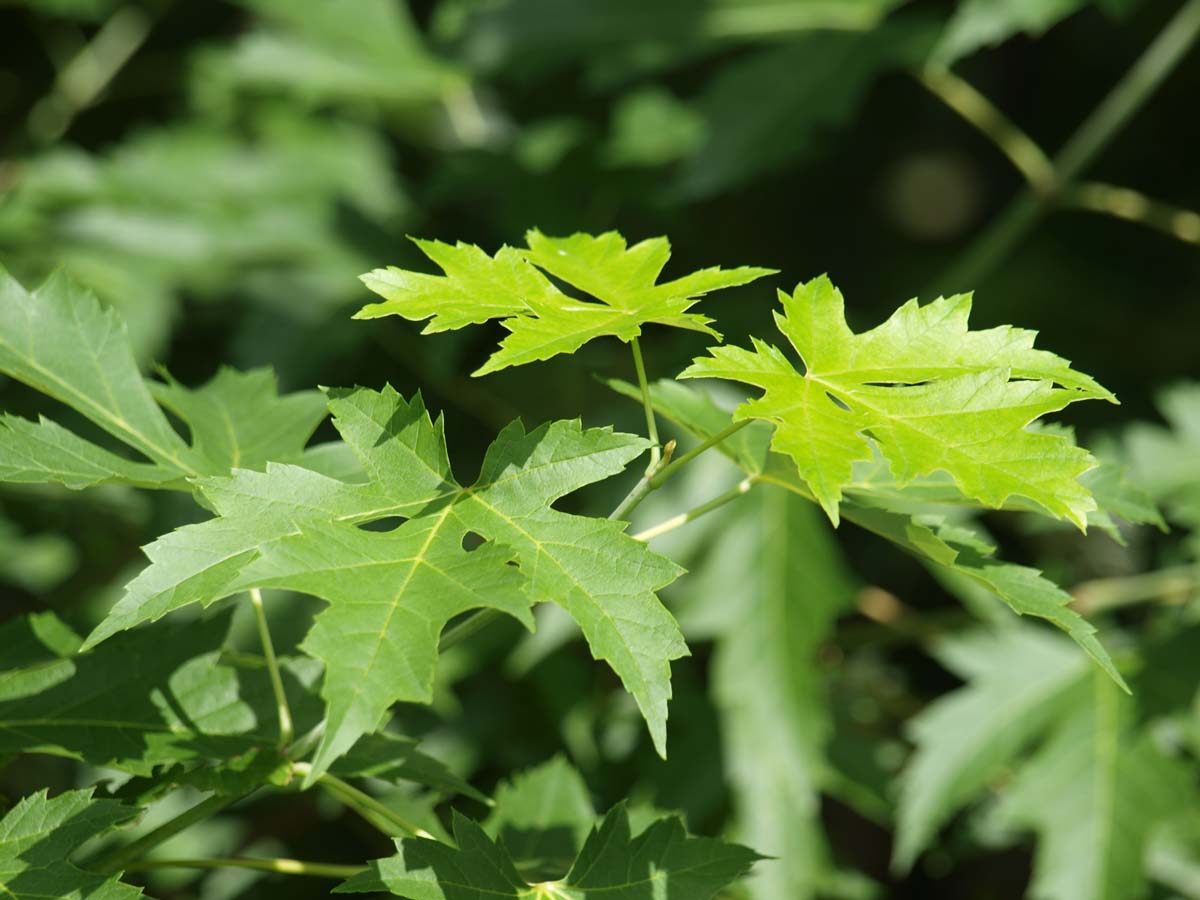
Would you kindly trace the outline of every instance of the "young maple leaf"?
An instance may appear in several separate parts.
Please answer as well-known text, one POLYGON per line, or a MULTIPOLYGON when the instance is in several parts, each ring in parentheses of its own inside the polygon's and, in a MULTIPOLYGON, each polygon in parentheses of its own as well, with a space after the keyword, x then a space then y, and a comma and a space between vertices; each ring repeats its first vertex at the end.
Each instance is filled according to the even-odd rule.
POLYGON ((550 238, 535 229, 527 233, 528 250, 504 246, 492 258, 475 245, 413 239, 417 246, 446 273, 438 276, 389 267, 361 275, 363 282, 386 301, 365 306, 355 317, 367 319, 396 314, 411 320, 428 320, 424 334, 452 330, 497 318, 510 333, 476 376, 574 351, 595 338, 610 335, 628 342, 640 335, 642 326, 651 323, 703 332, 720 339, 709 318, 688 311, 708 292, 749 283, 776 270, 753 267, 707 268, 669 282, 655 283, 671 254, 667 238, 652 238, 629 247, 616 231, 595 236, 581 233, 564 238, 550 238), (559 289, 545 272, 596 299, 576 298, 559 289))
POLYGON ((871 460, 874 442, 900 485, 939 470, 947 471, 963 494, 989 507, 1001 507, 1009 496, 1020 495, 1083 528, 1096 501, 1077 478, 1097 464, 1091 455, 1060 434, 1027 430, 1034 419, 1079 400, 1116 398, 1089 377, 1072 369, 1068 361, 1032 346, 1036 332, 1006 326, 980 331, 968 331, 969 294, 938 299, 923 307, 910 300, 878 328, 855 335, 845 323, 842 294, 824 276, 798 286, 793 295, 778 292, 785 312, 775 314, 776 325, 802 357, 806 371, 800 373, 780 349, 755 338, 753 351, 731 346, 710 348, 710 357, 697 359, 679 377, 735 380, 762 388, 764 395, 740 405, 734 419, 763 419, 775 425, 772 448, 793 458, 800 474, 836 526, 843 489, 852 483, 853 462, 871 460))

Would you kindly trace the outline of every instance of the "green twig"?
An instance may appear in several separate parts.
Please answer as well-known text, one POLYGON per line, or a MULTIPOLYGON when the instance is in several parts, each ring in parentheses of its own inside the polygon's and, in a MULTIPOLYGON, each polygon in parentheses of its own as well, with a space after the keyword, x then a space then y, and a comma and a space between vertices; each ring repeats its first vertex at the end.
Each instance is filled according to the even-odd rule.
POLYGON ((676 445, 673 439, 664 446, 661 458, 649 467, 633 488, 609 515, 608 519, 623 519, 655 488, 654 479, 670 461, 676 445))
POLYGON ((144 42, 150 31, 151 19, 140 9, 130 6, 115 11, 88 42, 61 68, 50 92, 33 106, 28 117, 29 134, 39 143, 51 143, 62 136, 79 113, 92 105, 120 70, 144 42))
POLYGON ((651 449, 651 458, 647 471, 656 468, 659 463, 661 456, 656 420, 643 359, 638 339, 633 337, 631 345, 637 376, 642 398, 646 420, 648 436, 652 444, 651 449))
POLYGON ((676 529, 734 500, 748 492, 758 480, 756 476, 748 476, 728 491, 704 503, 633 536, 636 540, 647 542, 660 535, 676 529))
POLYGON ((977 284, 1017 247, 1050 207, 1056 194, 1064 190, 1106 146, 1183 58, 1200 32, 1200 0, 1187 0, 1106 97, 1079 127, 1053 160, 1055 191, 1039 192, 1027 187, 998 219, 977 238, 937 287, 950 289, 977 284))
POLYGON ((103 874, 110 874, 128 868, 129 863, 194 824, 206 820, 233 803, 240 798, 230 796, 214 795, 154 829, 140 838, 98 859, 86 864, 86 867, 103 874))
POLYGON ((1035 193, 1044 194, 1053 191, 1057 179, 1053 163, 1040 147, 1008 118, 984 95, 963 79, 945 68, 927 68, 916 76, 924 86, 988 138, 1022 175, 1035 193))
POLYGON ((188 859, 145 860, 127 866, 125 871, 130 872, 167 868, 213 869, 222 868, 240 868, 275 873, 341 879, 348 879, 364 871, 367 867, 310 862, 284 858, 263 859, 247 858, 200 858, 188 859))
POLYGON ((280 747, 287 747, 294 739, 294 728, 292 716, 283 684, 266 617, 261 591, 255 587, 248 592, 254 609, 258 631, 268 670, 277 708, 280 747))
POLYGON ((1200 213, 1177 207, 1151 198, 1139 192, 1130 189, 1097 182, 1088 182, 1069 189, 1060 199, 1060 206, 1105 214, 1156 229, 1165 234, 1183 242, 1200 245, 1200 213))
POLYGON ((695 447, 668 465, 664 464, 651 480, 651 488, 656 489, 674 475, 676 471, 689 462, 709 449, 719 444, 743 428, 751 424, 752 420, 746 419, 735 423, 720 432, 711 436, 695 447))
MULTIPOLYGON (((324 789, 377 828, 390 836, 397 830, 413 836, 431 839, 436 839, 430 832, 409 821, 375 798, 339 778, 326 772, 317 777, 316 784, 324 789)), ((312 773, 312 766, 306 763, 294 763, 292 768, 297 775, 306 778, 312 773)))

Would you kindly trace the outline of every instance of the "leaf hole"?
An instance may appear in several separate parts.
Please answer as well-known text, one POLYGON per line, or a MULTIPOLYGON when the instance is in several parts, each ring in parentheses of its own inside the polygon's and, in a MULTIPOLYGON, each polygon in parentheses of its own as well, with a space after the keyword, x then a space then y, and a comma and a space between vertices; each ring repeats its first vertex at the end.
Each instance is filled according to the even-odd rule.
POLYGON ((485 542, 485 538, 477 533, 469 531, 463 536, 462 543, 463 550, 471 553, 485 542))
POLYGON ((826 396, 835 406, 844 411, 851 411, 851 407, 839 398, 830 392, 826 390, 826 396))

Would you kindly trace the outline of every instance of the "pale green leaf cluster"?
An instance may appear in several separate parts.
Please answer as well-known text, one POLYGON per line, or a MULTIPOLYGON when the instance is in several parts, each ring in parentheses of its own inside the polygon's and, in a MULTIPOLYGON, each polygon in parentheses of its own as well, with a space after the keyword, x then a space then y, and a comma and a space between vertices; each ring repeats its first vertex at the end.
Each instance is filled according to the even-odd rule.
POLYGON ((90 789, 63 792, 50 799, 45 791, 24 798, 0 820, 0 895, 11 900, 135 900, 142 896, 141 890, 119 882, 116 875, 106 876, 83 870, 69 862, 69 855, 86 841, 104 834, 133 817, 137 811, 110 800, 92 800, 90 789))
POLYGON ((362 308, 357 318, 398 315, 411 320, 429 320, 424 333, 453 330, 495 319, 511 333, 475 376, 572 352, 595 338, 612 335, 627 343, 640 335, 644 324, 656 324, 702 332, 720 338, 707 316, 688 311, 708 292, 750 283, 774 270, 750 267, 732 269, 708 268, 662 283, 657 282, 671 254, 667 238, 647 239, 630 247, 616 231, 595 236, 582 233, 563 238, 548 237, 535 229, 528 232, 526 250, 504 246, 492 257, 478 247, 460 242, 453 246, 437 241, 415 240, 421 251, 442 269, 445 275, 432 275, 396 268, 377 269, 361 277, 366 285, 385 300, 362 308), (587 296, 579 297, 565 293, 548 275, 587 296))
POLYGON ((764 395, 737 408, 734 419, 762 419, 775 425, 774 449, 791 457, 805 483, 836 525, 844 490, 854 483, 853 463, 871 460, 876 449, 887 461, 898 485, 941 471, 948 472, 963 495, 986 506, 1000 507, 1014 495, 1032 500, 1053 515, 1069 519, 1083 529, 1095 502, 1078 477, 1096 465, 1090 454, 1065 437, 1029 429, 1030 423, 1077 400, 1114 397, 1090 378, 1072 369, 1067 360, 1033 347, 1035 332, 1009 327, 968 331, 969 295, 941 298, 923 307, 911 300, 875 329, 856 335, 846 326, 842 294, 824 277, 799 285, 791 296, 780 292, 783 314, 775 313, 775 323, 804 361, 802 374, 779 348, 755 338, 753 351, 731 346, 713 348, 679 376, 683 378, 716 378, 746 383, 763 389, 764 395))

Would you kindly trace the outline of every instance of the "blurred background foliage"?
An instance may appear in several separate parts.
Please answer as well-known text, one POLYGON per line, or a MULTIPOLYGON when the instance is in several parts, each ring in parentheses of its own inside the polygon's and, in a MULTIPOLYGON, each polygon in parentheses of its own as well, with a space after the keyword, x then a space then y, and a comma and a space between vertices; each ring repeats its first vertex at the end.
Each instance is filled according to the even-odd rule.
MULTIPOLYGON (((348 316, 369 297, 355 276, 379 264, 423 265, 405 235, 472 241, 491 251, 535 225, 550 234, 618 229, 631 239, 669 234, 675 273, 710 264, 777 266, 781 288, 826 271, 846 294, 851 327, 868 328, 909 297, 976 289, 975 326, 1018 323, 1119 394, 1123 407, 1095 404, 1072 416, 1085 442, 1101 442, 1164 507, 1175 531, 1129 530, 1123 547, 1105 535, 1044 528, 1007 513, 984 519, 1009 559, 1041 567, 1109 621, 1108 638, 1131 652, 1194 616, 1200 507, 1200 394, 1181 382, 1200 374, 1200 168, 1200 52, 1185 52, 1200 25, 1197 5, 1148 0, 456 0, 248 0, 196 3, 163 0, 0 2, 0 262, 29 285, 59 265, 123 312, 144 365, 164 364, 183 383, 200 383, 222 366, 274 366, 285 389, 386 381, 444 411, 460 477, 469 477, 495 431, 518 414, 529 424, 569 416, 639 431, 639 412, 591 376, 629 376, 628 354, 615 342, 477 381, 467 378, 497 337, 485 331, 424 337, 400 319, 356 323, 348 316), (1128 105, 1089 121, 1116 85, 1128 105), (1181 46, 1146 52, 1169 21, 1181 46)), ((1033 877, 1040 896, 1064 897, 1033 863, 1040 818, 1010 794, 996 804, 1002 772, 908 873, 889 868, 898 780, 920 731, 907 723, 938 696, 989 674, 955 662, 954 640, 991 608, 962 584, 942 583, 879 541, 846 529, 836 535, 797 502, 766 493, 673 535, 663 547, 694 571, 669 592, 695 653, 676 667, 668 763, 654 757, 631 702, 552 614, 532 640, 500 626, 447 654, 436 706, 401 711, 407 729, 485 790, 511 772, 564 751, 583 771, 602 808, 622 795, 685 812, 694 831, 729 834, 781 858, 743 893, 758 900, 822 897, 1020 898, 1033 877)), ((81 494, 7 486, 0 494, 0 616, 51 608, 86 630, 141 564, 139 545, 197 514, 180 500, 113 489, 81 494)), ((294 800, 223 818, 190 835, 185 857, 253 848, 356 860, 388 850, 372 832, 330 826, 331 809, 294 800)), ((320 897, 323 886, 220 873, 154 876, 157 897, 320 897)), ((1200 828, 1188 819, 1153 844, 1147 870, 1161 896, 1200 896, 1200 828)), ((728 340, 768 332, 772 291, 754 285, 709 302, 728 340)), ((713 495, 733 474, 710 460, 638 510, 647 525, 713 495)), ((1200 666, 1195 651, 1170 657, 1177 698, 1153 713, 1199 743, 1191 705, 1200 666)), ((651 333, 646 342, 651 377, 671 376, 704 347, 697 337, 651 333)), ((0 775, 9 795, 80 777, 68 764, 24 759, 0 775)), ((315 604, 295 597, 275 623, 286 647, 303 637, 315 604)), ((33 400, 11 384, 0 386, 5 408, 28 414, 33 400)), ((594 492, 594 513, 611 508, 614 498, 594 492)))

